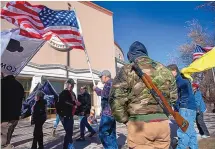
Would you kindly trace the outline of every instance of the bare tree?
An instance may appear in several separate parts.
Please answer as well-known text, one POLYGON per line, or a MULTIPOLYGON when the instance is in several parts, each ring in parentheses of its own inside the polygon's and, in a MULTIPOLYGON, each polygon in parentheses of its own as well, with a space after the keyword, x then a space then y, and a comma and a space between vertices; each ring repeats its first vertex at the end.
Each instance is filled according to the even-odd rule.
MULTIPOLYGON (((215 39, 214 41, 214 36, 209 36, 211 35, 207 34, 207 30, 202 27, 198 21, 199 20, 194 20, 186 22, 187 24, 188 33, 187 36, 189 40, 188 40, 186 44, 182 45, 179 49, 180 53, 180 58, 182 62, 186 65, 189 65, 193 60, 193 53, 196 46, 197 45, 199 45, 203 47, 208 46, 214 46, 215 44, 214 45, 215 39)), ((200 88, 203 94, 204 98, 207 103, 215 103, 215 82, 213 81, 213 77, 211 69, 206 71, 201 73, 197 73, 193 74, 194 82, 199 82, 200 84, 200 88)))
MULTIPOLYGON (((202 27, 198 20, 192 19, 194 20, 188 21, 186 22, 188 31, 187 36, 188 39, 186 43, 180 46, 179 49, 180 54, 177 58, 177 56, 168 55, 171 62, 179 63, 181 62, 187 66, 193 61, 193 53, 196 46, 197 45, 199 45, 203 47, 206 46, 214 46, 215 44, 215 32, 212 36, 207 33, 207 30, 202 27)), ((215 82, 213 81, 213 77, 211 69, 206 71, 201 73, 197 73, 193 74, 194 82, 199 82, 200 84, 200 88, 203 94, 204 98, 207 103, 214 103, 215 106, 215 82)), ((210 10, 215 11, 215 2, 206 2, 202 5, 197 7, 198 9, 201 8, 207 8, 207 10, 210 10)))
POLYGON ((213 45, 214 39, 213 41, 213 37, 209 36, 206 31, 206 29, 203 29, 203 28, 198 21, 198 20, 193 19, 195 20, 185 22, 187 25, 188 32, 187 36, 189 40, 188 41, 187 43, 181 46, 180 47, 179 49, 180 53, 180 57, 182 61, 185 65, 189 65, 192 61, 192 55, 194 50, 196 46, 196 45, 205 46, 213 45))
POLYGON ((215 1, 210 1, 212 2, 206 2, 203 4, 197 7, 198 9, 201 8, 206 8, 210 10, 215 11, 215 1))

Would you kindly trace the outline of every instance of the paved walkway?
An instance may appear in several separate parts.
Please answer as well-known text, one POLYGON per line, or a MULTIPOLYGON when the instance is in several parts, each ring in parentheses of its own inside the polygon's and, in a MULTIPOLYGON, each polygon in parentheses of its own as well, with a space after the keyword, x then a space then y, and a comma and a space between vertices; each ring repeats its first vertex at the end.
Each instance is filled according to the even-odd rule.
MULTIPOLYGON (((15 130, 13 134, 13 137, 11 142, 15 147, 17 149, 30 149, 32 142, 33 130, 33 126, 31 126, 29 121, 20 121, 15 130)), ((54 119, 49 119, 51 120, 47 120, 43 127, 44 137, 44 143, 45 149, 61 149, 62 147, 64 134, 65 134, 62 126, 61 123, 59 125, 57 129, 57 136, 52 138, 51 133, 54 119)), ((88 140, 84 142, 75 142, 74 144, 76 149, 102 149, 102 146, 97 136, 96 136, 92 138, 85 138, 88 140)), ((117 124, 117 133, 119 148, 121 148, 125 144, 127 133, 125 126, 121 124, 117 124)), ((207 114, 205 117, 205 121, 211 134, 211 135, 215 136, 215 114, 207 114)), ((75 120, 74 129, 74 137, 73 135, 74 140, 78 138, 79 136, 79 124, 78 120, 75 120)), ((173 131, 172 131, 173 133, 177 131, 173 131)), ((175 130, 174 127, 172 128, 175 130)))
MULTIPOLYGON (((30 121, 20 121, 15 130, 13 134, 13 137, 11 142, 15 147, 17 149, 28 149, 31 147, 34 127, 30 125, 30 121)), ((44 143, 45 149, 60 149, 62 148, 64 135, 65 133, 61 123, 59 125, 56 132, 56 137, 52 137, 51 134, 54 119, 51 119, 46 121, 47 122, 43 125, 44 139, 44 143)), ((93 136, 95 137, 89 138, 86 137, 86 141, 84 142, 75 142, 74 144, 76 149, 102 149, 102 146, 97 135, 93 136)), ((125 143, 127 133, 124 125, 120 124, 117 124, 117 133, 119 145, 120 149, 125 143)), ((76 140, 79 136, 79 121, 75 120, 74 128, 74 132, 73 139, 76 140)))

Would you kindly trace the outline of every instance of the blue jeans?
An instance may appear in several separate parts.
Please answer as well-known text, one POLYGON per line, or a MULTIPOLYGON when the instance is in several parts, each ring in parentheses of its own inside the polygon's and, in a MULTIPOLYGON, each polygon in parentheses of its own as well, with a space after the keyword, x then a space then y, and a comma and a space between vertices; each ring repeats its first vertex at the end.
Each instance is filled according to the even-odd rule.
POLYGON ((205 135, 210 136, 210 134, 204 121, 204 116, 203 118, 204 113, 200 112, 201 113, 197 113, 196 120, 196 122, 200 135, 205 135))
POLYGON ((57 113, 56 115, 56 119, 54 123, 54 129, 56 129, 60 121, 59 115, 57 113))
POLYGON ((74 122, 73 117, 61 117, 60 115, 60 119, 61 121, 63 126, 66 133, 64 139, 63 149, 68 149, 70 143, 71 145, 73 142, 72 138, 73 134, 73 128, 74 122))
POLYGON ((92 133, 96 132, 94 130, 90 125, 87 120, 87 116, 85 116, 81 119, 80 126, 80 136, 83 137, 84 137, 85 127, 87 127, 88 131, 92 133))
POLYGON ((116 136, 116 122, 114 118, 110 116, 106 116, 102 115, 99 128, 99 137, 104 148, 105 149, 118 149, 117 141, 116 136))
POLYGON ((177 131, 178 140, 178 144, 177 149, 187 149, 185 148, 190 147, 190 149, 198 149, 197 135, 195 130, 194 123, 196 119, 196 111, 188 109, 182 108, 180 108, 179 111, 180 115, 189 122, 189 126, 186 132, 184 132, 179 128, 177 131))

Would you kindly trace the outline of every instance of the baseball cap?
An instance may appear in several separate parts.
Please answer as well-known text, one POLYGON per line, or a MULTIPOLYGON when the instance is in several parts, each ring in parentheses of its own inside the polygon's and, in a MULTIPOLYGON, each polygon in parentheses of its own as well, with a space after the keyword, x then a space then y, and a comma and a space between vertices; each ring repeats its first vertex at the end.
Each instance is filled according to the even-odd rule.
POLYGON ((73 79, 69 79, 65 82, 71 84, 76 84, 74 80, 73 79))
POLYGON ((111 75, 110 71, 106 70, 102 71, 99 75, 100 79, 102 76, 110 77, 111 79, 111 75))

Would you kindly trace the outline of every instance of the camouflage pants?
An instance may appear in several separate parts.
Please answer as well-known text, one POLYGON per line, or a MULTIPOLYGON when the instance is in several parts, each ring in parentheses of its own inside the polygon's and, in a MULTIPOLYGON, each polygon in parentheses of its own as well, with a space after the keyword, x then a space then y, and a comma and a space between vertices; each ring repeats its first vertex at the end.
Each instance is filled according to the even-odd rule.
POLYGON ((142 121, 130 121, 127 123, 128 135, 127 139, 128 143, 129 149, 169 149, 170 143, 170 132, 169 121, 167 120, 159 122, 151 122, 147 123, 142 121))

